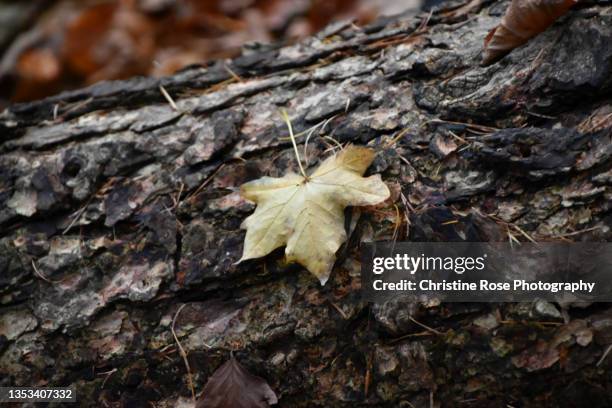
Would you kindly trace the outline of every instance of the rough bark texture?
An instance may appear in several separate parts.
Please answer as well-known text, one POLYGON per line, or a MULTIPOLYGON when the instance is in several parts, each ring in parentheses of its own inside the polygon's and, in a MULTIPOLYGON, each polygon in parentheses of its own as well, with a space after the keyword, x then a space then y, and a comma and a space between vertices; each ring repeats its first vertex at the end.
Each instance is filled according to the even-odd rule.
POLYGON ((612 310, 609 305, 497 304, 364 304, 359 295, 359 242, 368 240, 499 240, 612 240, 610 201, 612 194, 612 7, 605 3, 582 4, 540 36, 488 68, 479 67, 484 36, 498 21, 508 3, 475 1, 414 18, 387 18, 365 28, 339 23, 312 39, 290 47, 253 46, 236 60, 191 68, 165 79, 142 78, 106 83, 11 108, 0 115, 0 385, 75 385, 81 406, 136 407, 187 407, 191 402, 186 369, 172 334, 172 326, 187 353, 196 393, 232 350, 243 366, 267 380, 279 397, 279 407, 612 406, 612 357, 603 356, 612 341, 612 310), (371 172, 380 172, 393 192, 392 200, 374 209, 348 213, 351 235, 325 288, 301 267, 283 264, 282 251, 238 266, 244 234, 239 224, 254 208, 236 193, 240 183, 265 175, 278 176, 297 166, 278 109, 288 110, 297 133, 317 126, 308 143, 308 164, 315 165, 335 141, 371 145, 379 151, 371 172), (176 99, 177 112, 162 98, 161 85, 176 99))

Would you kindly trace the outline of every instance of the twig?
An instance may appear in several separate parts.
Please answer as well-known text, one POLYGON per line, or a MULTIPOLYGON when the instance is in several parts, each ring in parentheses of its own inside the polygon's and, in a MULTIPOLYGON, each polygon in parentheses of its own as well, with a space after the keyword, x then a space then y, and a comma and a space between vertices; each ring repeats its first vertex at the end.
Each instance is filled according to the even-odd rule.
POLYGON ((110 377, 113 374, 118 371, 117 368, 112 368, 114 369, 105 372, 101 372, 97 374, 100 375, 105 375, 105 377, 101 386, 101 389, 103 389, 107 381, 110 377))
POLYGON ((470 144, 470 142, 454 133, 454 132, 449 130, 448 133, 454 138, 455 138, 465 144, 470 144))
POLYGON ((171 327, 171 331, 179 349, 179 351, 186 367, 189 387, 191 391, 193 401, 196 402, 195 390, 194 388, 192 376, 190 366, 187 357, 187 355, 178 338, 175 331, 175 326, 176 320, 182 310, 187 304, 184 304, 179 307, 173 319, 171 327))
POLYGON ((343 310, 337 305, 333 302, 330 301, 331 306, 333 306, 335 310, 339 313, 344 320, 348 320, 349 318, 343 310))
POLYGON ((185 200, 191 200, 194 196, 198 195, 205 186, 209 184, 209 183, 219 171, 225 167, 225 163, 219 166, 212 174, 203 181, 201 185, 197 188, 195 192, 194 192, 188 196, 187 196, 185 200))
POLYGON ((241 77, 226 64, 224 64, 224 68, 236 81, 240 82, 244 82, 243 78, 241 77))
POLYGON ((394 224, 394 228, 392 237, 393 245, 395 245, 396 241, 397 241, 399 229, 401 225, 401 219, 399 207, 395 204, 394 204, 396 219, 394 224))
POLYGON ((176 209, 180 203, 180 198, 184 188, 184 184, 182 181, 180 184, 180 188, 177 194, 176 198, 175 199, 172 195, 171 198, 173 201, 174 205, 173 210, 177 210, 176 209))
POLYGON ((465 126, 465 128, 478 130, 484 133, 491 133, 500 129, 483 125, 455 121, 451 121, 438 119, 433 119, 424 123, 423 125, 430 123, 445 123, 465 126))
POLYGON ((424 324, 419 322, 411 316, 409 316, 409 319, 416 324, 429 331, 437 335, 442 335, 445 334, 424 324))
POLYGON ((404 192, 400 192, 400 198, 404 207, 404 216, 406 223, 406 236, 407 238, 410 234, 410 228, 411 224, 409 215, 409 211, 414 213, 415 211, 413 207, 412 207, 403 193, 404 192))
MULTIPOLYGON (((334 115, 329 118, 325 120, 323 120, 307 129, 297 133, 294 133, 294 137, 297 139, 305 135, 306 135, 314 129, 318 128, 319 126, 323 125, 322 131, 328 123, 332 120, 338 116, 339 115, 334 115)), ((287 141, 291 140, 291 139, 290 135, 286 137, 279 137, 278 140, 283 141, 287 141)))
POLYGON ((31 263, 35 274, 43 280, 51 284, 58 284, 62 282, 63 280, 64 279, 55 281, 48 278, 41 273, 38 269, 36 265, 34 260, 32 260, 31 263))
POLYGON ((433 15, 434 10, 432 9, 425 19, 424 18, 415 32, 416 33, 420 33, 426 31, 427 26, 429 23, 429 22, 433 15))
POLYGON ((343 148, 343 147, 338 141, 333 138, 329 136, 323 136, 324 139, 333 142, 341 151, 343 148))
POLYGON ((392 139, 392 140, 387 143, 386 143, 385 147, 388 148, 396 144, 396 143, 411 129, 407 127, 403 129, 392 139))
POLYGON ((603 362, 612 349, 612 344, 610 344, 606 349, 601 357, 596 364, 596 367, 600 366, 603 362))
POLYGON ((68 114, 85 106, 89 103, 95 99, 92 97, 90 97, 80 102, 76 103, 71 107, 64 112, 63 111, 62 117, 68 114))
POLYGON ((537 243, 533 238, 522 229, 516 225, 512 224, 509 224, 530 241, 534 243, 537 243))
POLYGON ((588 228, 571 232, 569 233, 559 234, 555 236, 557 237, 567 237, 577 235, 588 232, 594 231, 603 228, 600 226, 596 226, 594 227, 588 228))
POLYGON ((521 243, 514 235, 513 235, 509 229, 508 228, 507 233, 509 240, 509 242, 512 248, 514 248, 513 245, 513 244, 517 243, 520 247, 521 243))
POLYGON ((93 198, 93 196, 92 195, 82 208, 78 210, 74 217, 67 227, 63 230, 62 235, 65 235, 80 218, 93 198))
POLYGON ((590 133, 598 129, 600 126, 605 125, 608 120, 612 119, 612 113, 610 113, 596 121, 595 113, 593 114, 579 125, 576 129, 582 133, 590 133))
POLYGON ((544 119, 548 119, 552 120, 556 119, 556 117, 543 114, 535 113, 537 112, 526 111, 526 113, 535 117, 541 118, 544 119))
POLYGON ((169 103, 173 110, 178 111, 180 111, 179 110, 174 100, 173 99, 163 86, 164 85, 159 85, 159 89, 162 94, 167 101, 169 103))
POLYGON ((336 115, 334 115, 326 120, 322 121, 310 128, 305 139, 303 153, 304 151, 304 161, 306 164, 306 166, 308 166, 309 160, 307 153, 307 149, 309 141, 310 138, 319 127, 321 127, 320 131, 324 131, 324 130, 328 123, 336 117, 336 115))

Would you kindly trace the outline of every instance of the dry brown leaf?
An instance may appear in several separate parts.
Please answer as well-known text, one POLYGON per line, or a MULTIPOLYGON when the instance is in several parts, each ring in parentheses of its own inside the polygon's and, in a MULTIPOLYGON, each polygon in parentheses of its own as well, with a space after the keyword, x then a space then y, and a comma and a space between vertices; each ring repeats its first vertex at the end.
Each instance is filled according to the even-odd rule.
POLYGON ((588 346, 593 338, 593 331, 588 326, 586 321, 581 319, 576 319, 557 329, 553 338, 549 341, 539 340, 535 346, 524 351, 511 359, 512 363, 518 368, 524 368, 531 372, 545 369, 550 367, 559 361, 562 363, 567 356, 568 349, 574 341, 583 347, 588 346))
POLYGON ((255 212, 243 221, 242 228, 247 229, 243 253, 241 261, 265 256, 277 248, 286 245, 285 253, 288 261, 296 261, 304 266, 324 284, 328 279, 335 260, 335 253, 346 238, 344 226, 344 209, 348 206, 362 206, 378 204, 390 196, 389 190, 378 174, 366 178, 361 177, 371 163, 375 154, 373 150, 363 147, 349 146, 336 155, 328 158, 308 177, 291 173, 281 178, 264 177, 244 184, 241 188, 241 196, 258 204, 255 212))
POLYGON ((277 403, 277 396, 264 379, 251 374, 239 364, 237 360, 233 357, 217 369, 209 379, 204 388, 201 399, 197 403, 196 408, 266 408, 277 403))
POLYGON ((150 63, 155 49, 154 24, 152 20, 138 11, 137 7, 130 1, 125 2, 105 3, 95 5, 83 11, 68 25, 63 46, 63 55, 68 65, 73 72, 83 77, 87 78, 87 82, 91 83, 106 79, 126 78, 144 72, 150 63))
POLYGON ((501 23, 487 35, 485 41, 482 65, 486 66, 495 62, 515 48, 525 43, 531 38, 544 31, 575 4, 577 0, 512 0, 502 19, 501 23))

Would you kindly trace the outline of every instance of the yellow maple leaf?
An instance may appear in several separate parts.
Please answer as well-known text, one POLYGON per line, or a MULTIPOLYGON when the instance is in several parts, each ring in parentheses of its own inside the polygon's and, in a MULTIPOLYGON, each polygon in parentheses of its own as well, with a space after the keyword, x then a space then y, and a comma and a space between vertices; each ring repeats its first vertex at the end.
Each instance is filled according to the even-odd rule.
POLYGON ((348 206, 362 206, 378 204, 391 196, 388 188, 379 175, 361 177, 371 163, 375 154, 373 150, 365 147, 348 146, 339 153, 328 158, 309 176, 290 173, 281 178, 264 177, 247 183, 241 186, 241 196, 258 204, 254 213, 244 220, 241 227, 247 230, 241 261, 265 256, 277 248, 286 245, 285 253, 288 261, 296 261, 304 266, 324 284, 328 279, 335 260, 335 253, 347 237, 344 226, 344 209, 348 206))

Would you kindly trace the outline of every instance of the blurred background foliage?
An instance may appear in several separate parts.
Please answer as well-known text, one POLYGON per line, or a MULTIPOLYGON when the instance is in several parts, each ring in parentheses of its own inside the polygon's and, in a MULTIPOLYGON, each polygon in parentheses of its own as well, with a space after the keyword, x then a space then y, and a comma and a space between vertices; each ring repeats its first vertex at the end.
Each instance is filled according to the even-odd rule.
POLYGON ((313 34, 334 20, 351 19, 358 25, 365 24, 382 14, 388 15, 420 8, 420 0, 104 0, 30 0, 0 0, 0 109, 11 103, 37 99, 65 90, 81 87, 101 80, 126 78, 136 75, 166 76, 190 64, 204 64, 210 60, 235 56, 245 43, 278 41, 289 43, 313 34))

